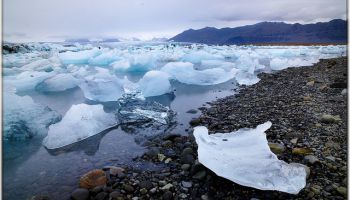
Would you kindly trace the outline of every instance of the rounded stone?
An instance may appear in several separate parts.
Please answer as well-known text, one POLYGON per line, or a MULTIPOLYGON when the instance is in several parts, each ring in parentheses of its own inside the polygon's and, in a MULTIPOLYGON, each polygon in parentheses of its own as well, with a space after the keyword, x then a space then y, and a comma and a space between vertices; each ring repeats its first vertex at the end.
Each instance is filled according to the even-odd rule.
POLYGON ((124 184, 123 187, 124 190, 130 193, 134 192, 134 188, 130 185, 128 184, 124 184))
POLYGON ((187 155, 181 155, 180 162, 184 164, 191 164, 194 162, 194 158, 193 155, 189 154, 185 154, 187 155))
POLYGON ((172 192, 168 191, 166 191, 162 196, 163 200, 172 200, 173 199, 173 195, 172 192))
POLYGON ((314 163, 319 162, 318 158, 316 156, 312 155, 308 155, 304 157, 305 162, 312 164, 316 164, 314 163))
POLYGON ((193 176, 194 179, 203 180, 206 176, 206 172, 207 171, 203 170, 198 172, 193 176))
POLYGON ((325 114, 326 115, 322 115, 321 120, 321 122, 326 123, 337 123, 341 121, 341 119, 338 115, 334 116, 333 115, 325 114))
POLYGON ((345 197, 347 196, 347 188, 343 187, 337 187, 336 190, 337 192, 345 197))
POLYGON ((101 192, 102 190, 103 192, 103 186, 101 185, 102 186, 97 186, 92 189, 91 192, 94 196, 95 195, 101 192))
POLYGON ((147 194, 148 190, 145 188, 141 188, 140 191, 140 193, 144 195, 147 194))
POLYGON ((194 154, 193 153, 193 152, 192 148, 188 147, 184 149, 183 148, 182 155, 194 154))
POLYGON ((71 195, 71 199, 74 200, 88 200, 89 198, 89 191, 87 189, 83 188, 79 188, 75 190, 74 190, 71 195))
POLYGON ((183 164, 181 167, 182 170, 187 171, 190 169, 191 165, 189 164, 183 164))
POLYGON ((141 181, 139 184, 140 188, 144 188, 148 190, 152 189, 153 187, 153 185, 151 181, 146 181, 148 180, 144 181, 141 181))
POLYGON ((101 192, 97 194, 95 198, 95 200, 104 200, 108 197, 108 193, 104 192, 101 192))
POLYGON ((80 179, 79 186, 82 188, 91 189, 97 186, 104 185, 106 184, 107 180, 105 172, 103 170, 95 169, 97 170, 93 170, 83 175, 80 179))
POLYGON ((110 198, 115 199, 119 198, 117 197, 121 197, 121 196, 120 192, 116 191, 114 191, 109 194, 110 198))
POLYGON ((170 183, 167 184, 160 189, 164 190, 168 190, 174 186, 170 183))
POLYGON ((276 154, 280 154, 284 152, 286 148, 285 147, 283 144, 275 143, 268 143, 269 146, 271 151, 276 154))
POLYGON ((111 166, 109 170, 109 173, 114 176, 115 176, 124 172, 125 171, 124 168, 119 167, 111 166))
POLYGON ((313 151, 311 149, 307 148, 293 148, 292 150, 292 154, 301 155, 307 155, 313 153, 313 151))

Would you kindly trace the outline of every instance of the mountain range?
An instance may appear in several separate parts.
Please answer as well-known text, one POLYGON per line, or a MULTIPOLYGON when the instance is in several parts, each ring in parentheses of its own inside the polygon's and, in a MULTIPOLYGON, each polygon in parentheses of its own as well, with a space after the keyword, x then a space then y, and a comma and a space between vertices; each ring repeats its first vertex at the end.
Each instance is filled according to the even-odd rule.
POLYGON ((339 19, 335 19, 328 22, 320 22, 312 24, 301 24, 297 23, 293 24, 289 24, 282 22, 263 22, 252 25, 248 25, 234 28, 223 28, 219 29, 212 27, 208 27, 196 30, 190 29, 183 32, 169 39, 169 41, 199 43, 221 45, 229 45, 234 44, 238 45, 249 44, 327 44, 331 43, 332 44, 347 43, 347 21, 339 19))

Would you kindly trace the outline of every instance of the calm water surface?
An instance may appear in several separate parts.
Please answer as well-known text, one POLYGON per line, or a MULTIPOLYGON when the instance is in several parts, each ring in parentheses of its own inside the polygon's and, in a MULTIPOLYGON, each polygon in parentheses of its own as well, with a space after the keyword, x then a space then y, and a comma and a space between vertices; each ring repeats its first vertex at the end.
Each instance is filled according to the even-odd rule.
MULTIPOLYGON (((4 199, 9 200, 18 200, 29 199, 35 195, 47 195, 54 199, 69 199, 70 194, 78 185, 79 177, 90 170, 108 165, 138 167, 144 170, 152 170, 155 166, 151 163, 136 163, 132 159, 143 154, 146 148, 136 142, 136 135, 126 133, 119 128, 101 133, 81 142, 77 143, 66 148, 50 151, 43 147, 41 143, 44 136, 37 136, 26 142, 4 143, 3 188, 4 192, 4 199)), ((149 101, 157 101, 169 107, 177 113, 176 117, 177 125, 173 128, 172 133, 189 134, 185 131, 189 128, 188 124, 191 119, 199 116, 200 112, 193 114, 187 113, 188 110, 204 106, 207 102, 232 94, 236 84, 232 82, 228 82, 214 86, 191 86, 175 82, 173 85, 176 89, 173 95, 163 95, 158 97, 148 98, 149 101)), ((35 102, 48 106, 59 113, 63 116, 73 104, 85 103, 90 104, 95 104, 97 103, 85 99, 82 92, 78 87, 64 92, 44 94, 38 93, 26 94, 31 96, 35 102)), ((103 103, 105 112, 113 112, 117 107, 116 102, 103 103)))

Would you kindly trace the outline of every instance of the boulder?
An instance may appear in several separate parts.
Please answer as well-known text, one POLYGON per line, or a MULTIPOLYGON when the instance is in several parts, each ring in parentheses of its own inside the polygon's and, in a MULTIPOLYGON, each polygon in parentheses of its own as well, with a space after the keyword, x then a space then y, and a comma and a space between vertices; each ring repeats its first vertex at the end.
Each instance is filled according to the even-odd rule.
POLYGON ((105 185, 107 181, 106 175, 104 171, 102 170, 97 169, 95 170, 89 171, 89 172, 83 175, 80 179, 79 186, 82 188, 91 189, 97 187, 95 186, 105 185))

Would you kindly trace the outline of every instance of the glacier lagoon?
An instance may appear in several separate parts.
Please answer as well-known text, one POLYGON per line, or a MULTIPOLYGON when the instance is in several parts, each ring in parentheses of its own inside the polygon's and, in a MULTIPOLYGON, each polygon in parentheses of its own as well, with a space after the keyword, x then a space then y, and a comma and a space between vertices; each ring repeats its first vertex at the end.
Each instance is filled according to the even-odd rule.
MULTIPOLYGON (((234 93, 232 90, 243 84, 248 85, 258 82, 257 74, 261 72, 271 72, 289 67, 307 66, 316 63, 319 59, 338 57, 346 54, 346 46, 212 46, 193 44, 163 43, 112 43, 70 44, 48 43, 31 43, 19 53, 3 54, 4 112, 4 181, 5 197, 28 198, 37 194, 50 194, 54 199, 64 194, 67 198, 75 186, 80 175, 93 168, 100 168, 106 165, 129 165, 138 166, 142 169, 158 167, 148 163, 134 163, 132 159, 145 151, 141 144, 148 137, 152 137, 151 131, 141 128, 131 133, 121 127, 100 132, 112 124, 111 117, 117 124, 118 118, 113 115, 119 106, 117 100, 126 94, 138 91, 147 102, 155 101, 175 112, 175 123, 169 130, 176 133, 187 134, 188 122, 201 113, 186 113, 191 109, 201 107, 205 103, 234 93), (44 148, 43 142, 51 129, 60 132, 58 128, 70 126, 69 122, 62 124, 67 113, 71 113, 74 106, 83 104, 100 108, 90 116, 109 115, 103 123, 96 123, 92 129, 86 126, 84 130, 98 130, 83 141, 79 134, 74 135, 74 125, 69 133, 63 131, 52 141, 68 140, 65 144, 74 143, 63 148, 53 149, 44 148)), ((80 115, 72 115, 79 119, 85 118, 80 115)))

